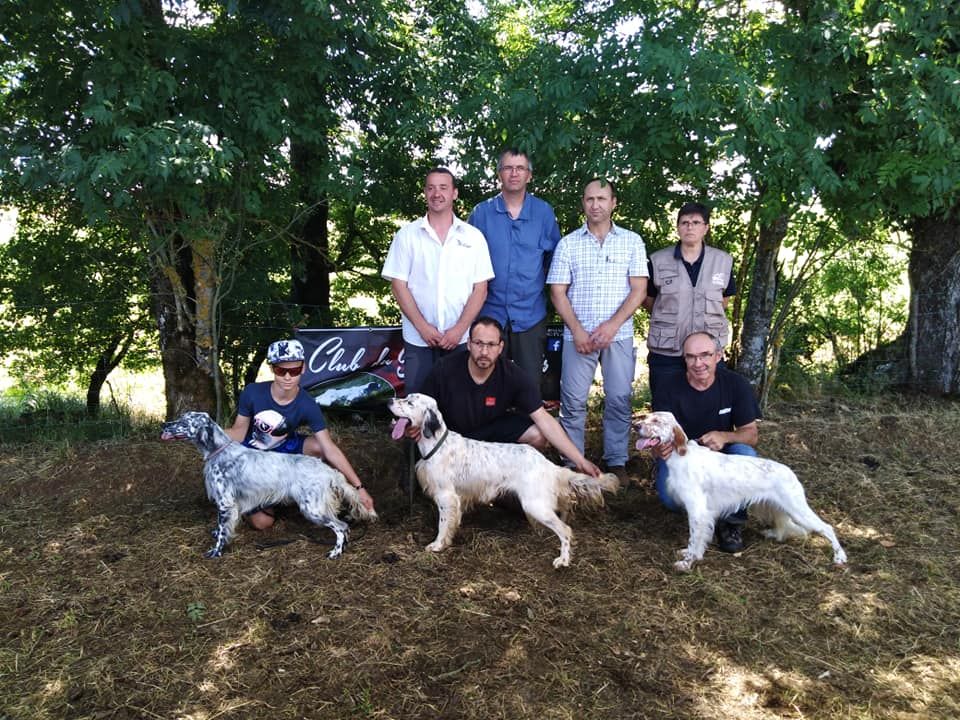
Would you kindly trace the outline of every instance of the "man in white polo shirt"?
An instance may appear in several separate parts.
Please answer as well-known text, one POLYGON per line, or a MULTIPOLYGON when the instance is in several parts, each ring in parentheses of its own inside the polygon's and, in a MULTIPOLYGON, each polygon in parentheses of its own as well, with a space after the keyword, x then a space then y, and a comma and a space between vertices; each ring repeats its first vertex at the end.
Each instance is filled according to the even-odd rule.
POLYGON ((402 227, 394 236, 381 275, 391 281, 391 288, 401 311, 405 358, 403 365, 406 393, 418 392, 436 360, 454 350, 465 346, 472 321, 476 318, 486 298, 488 281, 495 276, 483 233, 454 216, 453 205, 458 196, 455 179, 449 168, 435 167, 426 174, 424 191, 427 207, 427 215, 402 227))

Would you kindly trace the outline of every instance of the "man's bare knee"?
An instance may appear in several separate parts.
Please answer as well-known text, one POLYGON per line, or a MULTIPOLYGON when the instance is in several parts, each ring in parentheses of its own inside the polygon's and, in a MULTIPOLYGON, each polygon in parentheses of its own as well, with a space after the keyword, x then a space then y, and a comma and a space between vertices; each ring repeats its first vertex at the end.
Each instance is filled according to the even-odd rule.
POLYGON ((251 527, 256 530, 262 531, 270 528, 274 525, 275 519, 273 515, 262 511, 258 511, 249 515, 245 518, 251 527))
POLYGON ((322 448, 314 436, 309 436, 305 438, 302 451, 302 454, 321 459, 324 457, 322 448))
POLYGON ((528 444, 541 451, 545 451, 549 445, 547 440, 536 425, 531 425, 521 436, 518 440, 519 443, 528 444))

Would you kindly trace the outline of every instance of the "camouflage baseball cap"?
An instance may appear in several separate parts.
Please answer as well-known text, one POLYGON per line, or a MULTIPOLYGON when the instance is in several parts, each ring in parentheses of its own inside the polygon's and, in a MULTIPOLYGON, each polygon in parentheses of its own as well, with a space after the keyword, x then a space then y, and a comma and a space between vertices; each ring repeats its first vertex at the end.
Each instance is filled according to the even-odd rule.
POLYGON ((280 340, 270 344, 267 353, 267 362, 271 365, 284 362, 302 362, 305 358, 304 348, 300 342, 296 340, 280 340))

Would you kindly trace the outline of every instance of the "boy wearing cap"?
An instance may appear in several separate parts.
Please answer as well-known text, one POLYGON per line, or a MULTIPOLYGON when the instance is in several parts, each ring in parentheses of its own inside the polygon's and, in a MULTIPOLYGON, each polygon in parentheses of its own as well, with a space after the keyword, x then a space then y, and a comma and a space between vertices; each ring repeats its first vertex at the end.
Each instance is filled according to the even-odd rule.
MULTIPOLYGON (((309 455, 323 460, 343 474, 349 483, 359 489, 361 502, 369 511, 374 509, 373 501, 346 457, 331 438, 322 412, 311 396, 300 388, 299 380, 304 368, 304 349, 298 340, 281 340, 273 343, 268 347, 267 360, 274 374, 273 381, 254 382, 246 386, 240 394, 235 422, 226 432, 232 439, 249 447, 267 451, 309 455), (307 424, 314 434, 306 437, 296 433, 298 426, 307 424)), ((259 530, 267 529, 275 523, 272 507, 262 507, 245 516, 250 525, 259 530)))

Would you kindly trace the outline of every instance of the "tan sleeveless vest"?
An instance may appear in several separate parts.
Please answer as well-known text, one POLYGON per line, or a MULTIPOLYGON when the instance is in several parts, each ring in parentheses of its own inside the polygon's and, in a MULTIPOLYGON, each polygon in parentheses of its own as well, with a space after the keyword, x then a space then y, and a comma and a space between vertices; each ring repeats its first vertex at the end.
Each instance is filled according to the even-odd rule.
POLYGON ((675 245, 652 253, 650 259, 654 270, 653 275, 658 292, 652 309, 647 343, 649 350, 663 355, 678 356, 682 354, 682 343, 690 333, 704 331, 712 333, 725 347, 729 339, 729 325, 723 306, 723 293, 729 284, 732 267, 732 256, 720 250, 706 246, 696 286, 692 285, 682 260, 674 257, 675 245))

